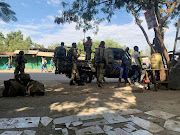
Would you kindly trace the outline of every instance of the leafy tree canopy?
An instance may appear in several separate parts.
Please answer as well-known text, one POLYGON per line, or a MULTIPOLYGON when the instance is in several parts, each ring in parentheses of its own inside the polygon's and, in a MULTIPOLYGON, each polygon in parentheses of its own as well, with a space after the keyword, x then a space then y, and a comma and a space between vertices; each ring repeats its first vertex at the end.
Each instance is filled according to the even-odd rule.
POLYGON ((141 11, 146 11, 146 10, 155 8, 155 4, 157 4, 157 8, 160 15, 158 16, 158 20, 162 19, 160 23, 161 23, 162 27, 167 24, 167 20, 170 15, 171 19, 177 18, 180 13, 180 1, 178 0, 75 0, 71 3, 64 0, 62 4, 64 8, 62 19, 63 19, 62 23, 65 22, 75 22, 77 23, 76 28, 78 29, 83 28, 84 31, 87 31, 88 29, 97 28, 97 25, 102 21, 106 19, 110 22, 112 16, 116 10, 116 9, 120 9, 124 7, 126 8, 127 12, 131 12, 131 7, 138 17, 141 11), (99 16, 100 13, 104 13, 105 16, 99 16))
POLYGON ((12 7, 10 5, 4 2, 0 2, 0 18, 5 22, 10 22, 12 20, 13 21, 17 21, 17 18, 15 17, 16 13, 10 9, 12 7))
POLYGON ((23 35, 21 31, 20 30, 16 32, 12 32, 8 33, 6 37, 3 35, 4 34, 0 32, 0 52, 14 52, 16 50, 28 50, 32 48, 44 48, 44 45, 40 45, 32 42, 32 41, 29 35, 24 41, 23 36, 23 35))

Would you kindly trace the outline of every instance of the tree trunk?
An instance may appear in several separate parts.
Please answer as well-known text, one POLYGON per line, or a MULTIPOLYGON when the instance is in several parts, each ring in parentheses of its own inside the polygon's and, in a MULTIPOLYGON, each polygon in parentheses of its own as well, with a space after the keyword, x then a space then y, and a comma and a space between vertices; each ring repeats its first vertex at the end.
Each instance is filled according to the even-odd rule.
POLYGON ((156 34, 155 33, 155 38, 157 38, 159 42, 159 46, 157 43, 158 48, 159 48, 161 49, 157 51, 160 52, 162 54, 163 54, 164 57, 166 61, 167 67, 169 67, 170 61, 170 60, 166 47, 165 48, 164 43, 162 38, 162 34, 159 28, 160 27, 157 27, 154 29, 156 34))

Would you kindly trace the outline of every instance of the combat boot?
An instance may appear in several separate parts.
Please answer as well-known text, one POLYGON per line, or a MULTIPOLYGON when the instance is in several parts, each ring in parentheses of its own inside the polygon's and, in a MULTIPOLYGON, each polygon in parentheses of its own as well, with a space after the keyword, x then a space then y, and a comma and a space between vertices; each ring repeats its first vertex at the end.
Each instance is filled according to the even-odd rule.
POLYGON ((81 82, 83 81, 78 81, 78 86, 82 86, 85 85, 81 82))
POLYGON ((70 82, 70 85, 75 85, 72 79, 70 82))
POLYGON ((102 83, 98 83, 98 87, 103 87, 102 83))

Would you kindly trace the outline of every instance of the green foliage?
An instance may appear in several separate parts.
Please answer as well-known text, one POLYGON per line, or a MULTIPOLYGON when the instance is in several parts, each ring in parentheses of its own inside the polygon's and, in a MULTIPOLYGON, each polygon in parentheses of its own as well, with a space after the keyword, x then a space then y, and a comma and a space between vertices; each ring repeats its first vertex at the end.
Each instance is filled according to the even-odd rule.
MULTIPOLYGON (((69 2, 69 3, 65 0, 62 3, 64 10, 62 16, 63 21, 62 23, 66 22, 70 23, 73 22, 77 22, 76 29, 80 29, 82 28, 84 32, 85 32, 90 29, 94 29, 98 30, 98 24, 104 20, 108 20, 109 22, 111 21, 111 17, 114 15, 114 11, 118 10, 122 8, 126 8, 127 12, 131 12, 131 7, 135 12, 138 18, 140 14, 140 13, 148 10, 153 8, 157 8, 157 13, 160 13, 160 20, 168 14, 170 15, 170 19, 178 18, 180 14, 180 5, 180 1, 176 0, 172 1, 173 0, 156 0, 157 2, 157 6, 155 2, 156 1, 150 0, 74 0, 73 2, 69 2), (173 3, 176 3, 176 7, 173 11, 171 14, 169 10, 173 3), (165 10, 168 12, 170 13, 166 13, 165 10), (103 13, 104 15, 101 14, 103 13)), ((168 24, 164 24, 168 20, 165 20, 165 22, 161 21, 158 23, 162 23, 162 26, 166 26, 168 24)))
POLYGON ((58 43, 54 44, 50 44, 52 45, 48 46, 48 49, 54 49, 59 46, 61 45, 58 43))
POLYGON ((40 45, 32 42, 31 38, 30 37, 29 35, 24 41, 23 39, 23 35, 21 31, 20 30, 16 32, 11 32, 7 34, 6 39, 3 34, 3 33, 0 32, 0 52, 14 52, 16 50, 28 50, 32 48, 44 48, 44 45, 40 45))
POLYGON ((10 20, 15 21, 17 21, 17 18, 15 17, 16 13, 9 8, 11 8, 10 5, 4 2, 0 2, 0 18, 5 22, 10 22, 10 20))

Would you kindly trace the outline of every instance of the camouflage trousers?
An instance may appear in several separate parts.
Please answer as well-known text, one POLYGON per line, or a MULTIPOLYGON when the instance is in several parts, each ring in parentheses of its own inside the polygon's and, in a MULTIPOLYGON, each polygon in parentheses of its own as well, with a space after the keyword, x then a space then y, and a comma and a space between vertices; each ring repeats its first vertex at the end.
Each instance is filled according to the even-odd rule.
POLYGON ((77 67, 77 63, 73 62, 72 65, 71 79, 72 80, 74 80, 75 76, 77 80, 80 80, 79 72, 77 67))
POLYGON ((17 75, 20 73, 18 72, 23 73, 24 73, 25 66, 23 65, 18 65, 14 67, 16 68, 15 69, 14 74, 17 75))
POLYGON ((98 63, 97 66, 97 75, 98 85, 100 82, 101 84, 104 78, 105 69, 104 68, 104 63, 98 63))
POLYGON ((86 51, 86 60, 90 60, 91 58, 91 51, 86 51))

